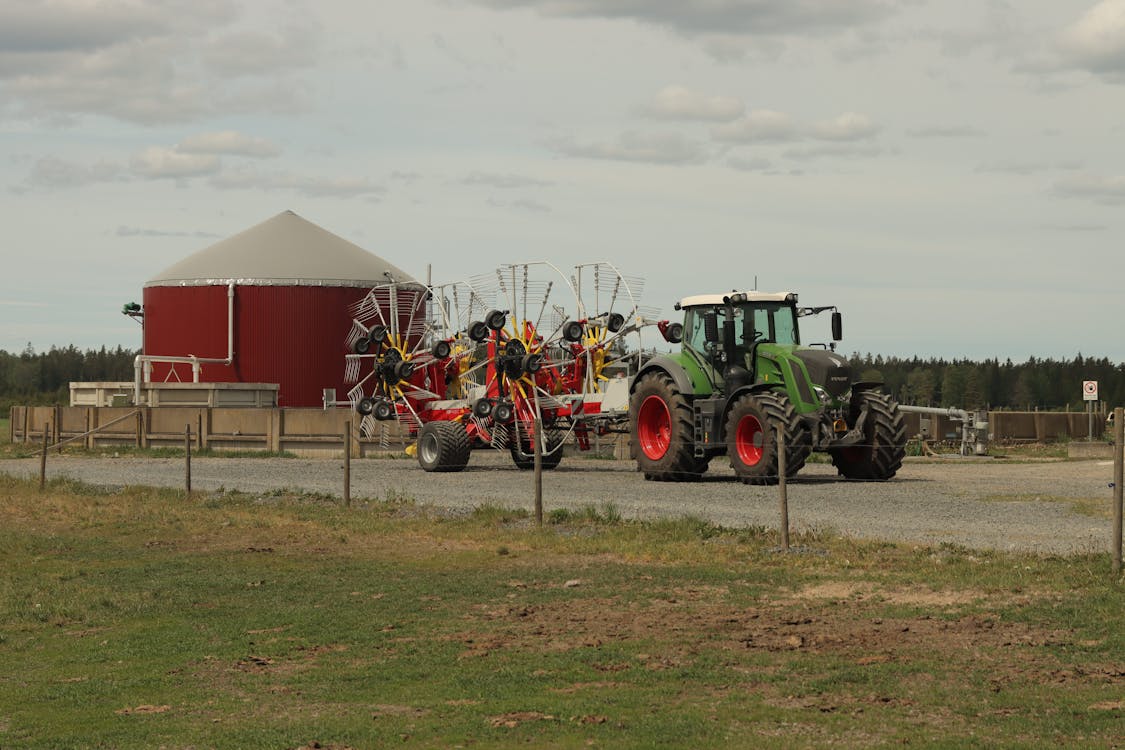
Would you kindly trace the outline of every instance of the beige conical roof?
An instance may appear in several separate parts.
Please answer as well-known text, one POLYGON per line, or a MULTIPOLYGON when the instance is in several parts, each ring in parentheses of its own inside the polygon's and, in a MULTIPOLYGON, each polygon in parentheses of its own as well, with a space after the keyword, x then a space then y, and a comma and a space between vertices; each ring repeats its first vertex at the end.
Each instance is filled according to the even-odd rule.
POLYGON ((411 276, 383 259, 287 210, 257 225, 195 253, 155 275, 144 286, 190 286, 235 283, 253 285, 371 286, 390 281, 415 282, 411 276))

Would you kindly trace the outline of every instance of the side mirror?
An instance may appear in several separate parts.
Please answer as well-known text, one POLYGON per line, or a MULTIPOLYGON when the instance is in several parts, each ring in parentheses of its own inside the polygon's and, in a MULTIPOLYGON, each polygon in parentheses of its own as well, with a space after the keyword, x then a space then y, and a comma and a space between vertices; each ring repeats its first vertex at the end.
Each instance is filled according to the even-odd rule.
POLYGON ((716 343, 720 341, 718 326, 717 315, 714 311, 703 314, 705 334, 706 341, 716 343))
POLYGON ((834 311, 831 316, 831 332, 833 341, 838 341, 842 340, 842 316, 840 312, 834 311))

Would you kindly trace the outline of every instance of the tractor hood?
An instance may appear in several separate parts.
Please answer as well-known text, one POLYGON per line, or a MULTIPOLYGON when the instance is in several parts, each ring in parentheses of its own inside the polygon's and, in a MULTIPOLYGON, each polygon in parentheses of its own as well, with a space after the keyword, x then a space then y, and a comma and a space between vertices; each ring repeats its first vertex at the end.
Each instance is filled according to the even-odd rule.
POLYGON ((839 398, 847 392, 851 384, 851 368, 847 360, 835 352, 817 349, 799 349, 793 352, 793 356, 801 360, 804 365, 813 384, 821 387, 834 398, 839 398))

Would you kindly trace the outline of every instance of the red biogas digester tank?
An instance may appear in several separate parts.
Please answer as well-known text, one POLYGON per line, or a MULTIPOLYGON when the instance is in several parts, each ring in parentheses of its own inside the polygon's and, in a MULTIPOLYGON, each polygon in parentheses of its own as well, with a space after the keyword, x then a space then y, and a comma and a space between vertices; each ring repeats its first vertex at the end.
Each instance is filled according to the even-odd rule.
MULTIPOLYGON (((146 283, 143 292, 144 318, 143 354, 149 357, 193 357, 222 361, 232 354, 230 366, 221 362, 201 363, 200 382, 278 383, 278 405, 285 407, 321 406, 325 387, 345 394, 343 346, 353 320, 349 307, 362 299, 372 287, 389 281, 408 282, 415 280, 392 264, 304 219, 288 210, 262 223, 204 249, 167 268, 146 283), (228 311, 233 311, 233 326, 228 326, 228 311)), ((193 381, 191 364, 151 362, 151 382, 193 381)))

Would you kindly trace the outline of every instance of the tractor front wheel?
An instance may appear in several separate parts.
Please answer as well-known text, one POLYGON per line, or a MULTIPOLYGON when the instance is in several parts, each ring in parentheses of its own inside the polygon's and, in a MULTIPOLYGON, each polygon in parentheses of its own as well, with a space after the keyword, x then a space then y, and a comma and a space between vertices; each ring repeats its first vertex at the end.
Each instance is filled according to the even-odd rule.
POLYGON ((731 465, 738 477, 746 484, 777 484, 779 476, 777 431, 781 429, 786 450, 786 477, 792 477, 802 468, 809 451, 809 436, 788 398, 780 392, 765 391, 743 395, 729 410, 726 425, 727 450, 731 465))
POLYGON ((437 421, 424 424, 418 433, 417 446, 417 458, 424 471, 431 472, 452 472, 464 470, 469 460, 470 446, 468 435, 463 425, 455 422, 445 422, 437 421))
POLYGON ((630 433, 633 439, 638 467, 648 480, 669 481, 695 481, 706 471, 708 460, 694 456, 695 440, 692 406, 666 372, 654 371, 643 376, 638 382, 631 396, 629 410, 631 425, 630 433))
POLYGON ((862 420, 862 440, 859 444, 830 450, 832 461, 839 474, 850 480, 883 481, 892 478, 901 466, 905 455, 906 431, 903 417, 896 402, 880 391, 866 390, 853 395, 850 415, 853 425, 862 420))

